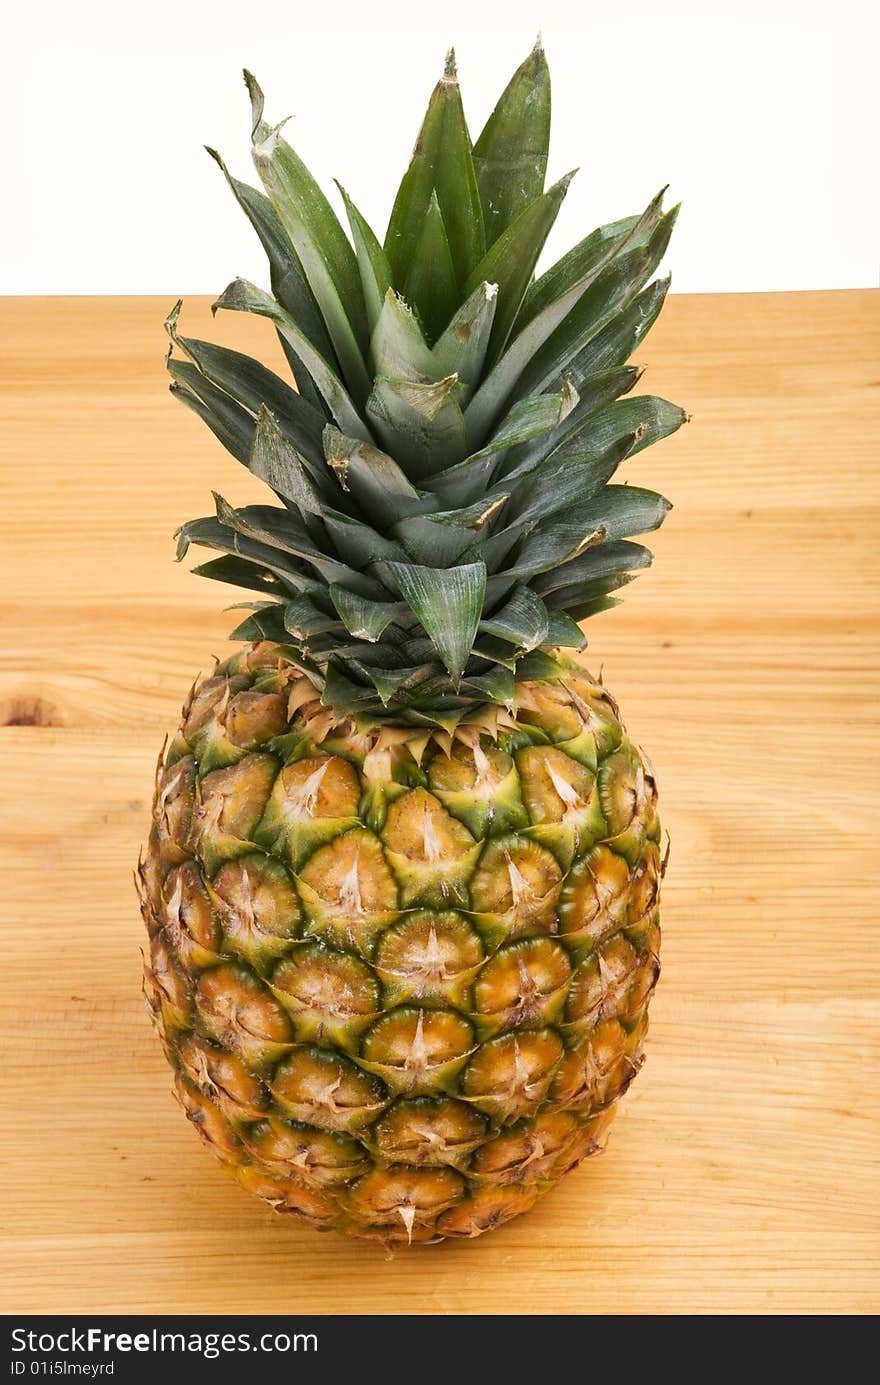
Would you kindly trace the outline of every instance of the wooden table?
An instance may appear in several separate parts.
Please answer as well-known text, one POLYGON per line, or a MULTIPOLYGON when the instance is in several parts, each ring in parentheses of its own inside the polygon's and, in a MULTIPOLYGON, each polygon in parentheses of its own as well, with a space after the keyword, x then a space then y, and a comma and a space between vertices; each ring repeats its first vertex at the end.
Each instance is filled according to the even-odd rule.
MULTIPOLYGON (((651 364, 643 387, 687 405, 692 425, 629 464, 629 478, 659 487, 677 506, 656 540, 657 566, 628 590, 625 606, 591 623, 592 654, 656 765, 674 850, 665 893, 664 975, 655 1001, 648 1065, 628 1097, 606 1154, 573 1175, 533 1213, 484 1238, 384 1257, 383 1252, 282 1222, 236 1188, 200 1147, 169 1094, 169 1074, 140 1002, 140 929, 130 872, 146 827, 154 761, 193 675, 225 647, 224 592, 172 563, 171 532, 180 519, 209 511, 212 486, 243 502, 255 484, 164 391, 162 318, 169 303, 154 299, 2 299, 3 637, 0 681, 4 1042, 6 1084, 3 1311, 270 1311, 402 1313, 866 1312, 880 1308, 878 996, 878 427, 880 420, 880 294, 863 292, 673 298, 640 356, 651 364)), ((233 316, 213 328, 218 338, 273 355, 268 325, 233 316)), ((189 301, 183 322, 191 336, 210 331, 206 301, 189 301)))

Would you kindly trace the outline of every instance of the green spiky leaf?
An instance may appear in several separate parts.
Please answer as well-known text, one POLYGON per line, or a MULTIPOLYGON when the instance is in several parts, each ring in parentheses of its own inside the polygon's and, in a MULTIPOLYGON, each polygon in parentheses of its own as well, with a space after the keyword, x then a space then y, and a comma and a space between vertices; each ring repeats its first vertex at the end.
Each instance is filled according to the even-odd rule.
POLYGON ((377 641, 389 625, 407 613, 407 606, 403 603, 379 602, 370 600, 337 584, 332 584, 329 589, 330 598, 346 629, 356 638, 370 642, 377 641))
POLYGON ((481 616, 486 585, 486 568, 483 561, 444 569, 436 569, 419 565, 400 563, 382 563, 379 571, 400 595, 418 619, 438 653, 452 680, 459 680, 468 661, 481 616))
MULTIPOLYGON (((232 177, 218 152, 206 146, 207 151, 220 167, 233 193, 255 230, 268 257, 272 290, 279 302, 298 324, 318 352, 329 362, 335 365, 332 345, 320 313, 297 256, 269 199, 262 192, 232 177)), ((310 375, 289 344, 285 343, 291 362, 298 390, 309 402, 321 402, 310 375)))
POLYGON ((490 617, 484 617, 480 625, 480 630, 509 642, 525 653, 547 642, 549 629, 548 613, 541 599, 526 585, 518 584, 504 605, 490 617))
POLYGON ((297 389, 247 355, 179 334, 176 307, 170 316, 172 389, 273 493, 276 504, 234 506, 217 496, 217 514, 183 524, 177 535, 180 557, 193 542, 220 554, 196 570, 250 594, 236 638, 271 641, 335 712, 353 716, 365 730, 380 718, 450 733, 482 703, 511 704, 517 679, 556 679, 567 665, 549 651, 584 647, 579 621, 616 603, 615 593, 652 560, 646 547, 628 540, 661 524, 669 503, 651 491, 608 483, 622 459, 675 431, 686 418, 682 410, 655 396, 631 396, 641 368, 627 363, 662 307, 669 281, 651 282, 678 211, 663 213, 661 194, 642 215, 601 226, 534 282, 535 264, 565 193, 567 177, 545 192, 550 80, 539 48, 517 70, 472 150, 452 62, 431 98, 413 158, 398 191, 384 247, 345 191, 350 243, 325 197, 290 146, 264 118, 262 91, 249 76, 255 158, 270 197, 224 174, 268 252, 272 294, 235 280, 215 305, 266 316, 279 334, 297 389))
POLYGON ((310 479, 308 466, 302 456, 285 437, 272 413, 264 403, 257 417, 255 435, 249 464, 251 472, 304 513, 321 516, 324 509, 319 492, 310 479))
POLYGON ((412 479, 421 480, 434 474, 453 458, 457 460, 468 450, 464 418, 454 396, 458 378, 452 376, 437 382, 425 383, 378 376, 365 410, 371 426, 389 451, 397 457, 412 479))
POLYGON ((369 378, 364 361, 367 339, 367 325, 360 274, 355 254, 327 200, 290 145, 273 129, 255 143, 253 150, 254 163, 281 222, 294 248, 322 316, 348 388, 356 398, 363 399, 369 391, 369 378))
POLYGON ((317 459, 320 455, 320 437, 325 417, 284 381, 257 361, 238 351, 181 335, 177 326, 182 305, 179 299, 166 319, 165 326, 173 343, 183 351, 211 383, 223 390, 255 416, 264 404, 283 422, 285 430, 301 449, 317 459))
POLYGON ((543 596, 547 596, 566 587, 585 581, 599 580, 624 573, 633 572, 650 566, 652 559, 650 551, 642 545, 623 540, 612 540, 590 550, 581 556, 556 568, 551 572, 535 578, 533 584, 536 591, 543 596))
POLYGON ((192 363, 169 358, 166 364, 172 379, 171 392, 201 417, 231 454, 245 466, 249 465, 256 425, 252 414, 215 385, 192 363))
POLYGON ((577 245, 546 271, 532 286, 527 294, 517 325, 521 330, 528 321, 550 303, 555 301, 574 284, 600 271, 613 257, 626 251, 640 248, 648 242, 661 216, 665 187, 655 197, 641 216, 633 216, 599 227, 577 245))
POLYGON ((415 245, 414 252, 403 282, 404 292, 408 300, 415 306, 429 340, 434 341, 441 335, 455 312, 459 299, 456 271, 448 236, 436 190, 432 190, 415 245))
POLYGON ((474 169, 472 148, 464 117, 453 56, 450 52, 443 76, 433 92, 411 162, 397 195, 389 224, 385 247, 396 284, 404 284, 417 255, 417 247, 432 198, 435 192, 446 234, 457 283, 462 286, 484 253, 485 245, 482 212, 474 169))
POLYGON ((427 345, 418 323, 409 307, 393 290, 388 289, 371 340, 371 355, 375 373, 384 377, 421 383, 438 382, 444 378, 444 371, 427 345))
POLYGON ((391 269, 384 251, 376 236, 343 187, 337 183, 341 195, 344 201, 354 243, 364 300, 368 329, 372 331, 377 321, 387 292, 392 285, 391 269))
POLYGON ((545 55, 540 41, 514 74, 498 101, 475 145, 473 159, 482 207, 487 244, 491 246, 517 218, 543 192, 547 163, 550 132, 550 77, 545 55))
POLYGON ((344 492, 350 492, 369 518, 380 525, 422 510, 425 503, 421 493, 415 489, 402 470, 390 456, 369 444, 347 437, 329 424, 324 432, 323 439, 326 460, 344 492))
POLYGON ((330 365, 320 354, 285 310, 267 294, 245 280, 237 279, 231 283, 214 303, 213 310, 223 309, 256 313, 267 317, 275 323, 282 336, 288 340, 309 371, 313 380, 340 427, 357 436, 369 440, 368 431, 349 393, 330 365))
POLYGON ((472 273, 466 289, 474 289, 482 280, 497 284, 498 300, 489 355, 491 363, 496 360, 506 345, 527 289, 531 281, 538 258, 559 211, 572 178, 571 172, 525 208, 497 239, 472 273))
POLYGON ((451 319, 443 333, 433 345, 432 354, 446 375, 457 375, 464 400, 469 397, 482 372, 491 335, 497 303, 497 286, 484 281, 478 285, 451 319))

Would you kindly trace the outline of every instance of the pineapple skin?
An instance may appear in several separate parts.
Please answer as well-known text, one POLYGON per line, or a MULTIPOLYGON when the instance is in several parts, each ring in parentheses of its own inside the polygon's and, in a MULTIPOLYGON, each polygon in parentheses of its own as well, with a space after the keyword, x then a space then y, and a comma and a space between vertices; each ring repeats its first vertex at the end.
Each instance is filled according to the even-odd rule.
POLYGON ((519 683, 514 710, 451 735, 421 726, 359 726, 321 707, 311 686, 271 644, 245 646, 192 691, 178 734, 159 761, 149 846, 137 870, 149 941, 144 992, 174 1074, 177 1097, 200 1136, 242 1186, 277 1210, 315 1226, 390 1244, 476 1236, 527 1210, 568 1171, 601 1148, 619 1099, 642 1064, 649 1001, 659 973, 660 828, 652 770, 627 737, 610 693, 578 666, 553 683, 519 683))

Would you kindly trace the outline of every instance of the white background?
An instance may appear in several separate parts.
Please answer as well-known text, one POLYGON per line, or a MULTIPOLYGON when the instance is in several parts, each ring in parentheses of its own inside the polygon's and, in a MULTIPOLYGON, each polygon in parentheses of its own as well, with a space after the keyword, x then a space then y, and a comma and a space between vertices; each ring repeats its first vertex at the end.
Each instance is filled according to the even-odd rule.
POLYGON ((0 120, 6 198, 0 221, 0 293, 217 293, 237 273, 265 283, 261 253, 202 143, 216 144, 235 173, 250 180, 248 107, 239 69, 249 65, 265 87, 269 120, 294 113, 287 135, 325 186, 337 175, 381 232, 447 45, 456 44, 466 109, 474 137, 512 71, 542 28, 555 87, 550 177, 580 166, 548 248, 559 253, 598 223, 639 210, 664 182, 685 205, 668 259, 675 292, 876 286, 880 256, 877 147, 878 6, 847 0, 715 4, 708 0, 586 0, 482 3, 478 0, 328 0, 323 4, 245 0, 48 3, 30 1, 6 10, 0 120))

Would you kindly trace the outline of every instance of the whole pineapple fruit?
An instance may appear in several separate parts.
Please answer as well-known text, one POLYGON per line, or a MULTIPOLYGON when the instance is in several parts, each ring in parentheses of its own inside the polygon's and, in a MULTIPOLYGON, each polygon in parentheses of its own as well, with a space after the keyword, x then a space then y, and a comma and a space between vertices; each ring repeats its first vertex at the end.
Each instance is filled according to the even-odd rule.
POLYGON ((520 66, 472 147, 452 59, 434 92, 382 246, 344 191, 351 240, 292 148, 263 118, 263 95, 249 74, 255 163, 268 195, 225 175, 269 255, 273 295, 237 279, 215 306, 264 314, 277 328, 297 389, 244 355, 178 334, 178 308, 169 317, 171 388, 273 492, 275 504, 235 508, 217 495, 215 515, 182 525, 180 557, 193 542, 222 552, 195 571, 254 593, 233 638, 247 643, 192 691, 179 731, 160 761, 149 846, 138 871, 150 945, 145 987, 187 1116, 242 1185, 278 1210, 348 1234, 393 1242, 476 1235, 518 1214, 602 1142, 618 1100, 641 1065, 648 1000, 658 975, 660 838, 653 773, 625 732, 610 693, 562 651, 586 644, 578 622, 615 603, 613 595, 651 555, 629 537, 660 525, 669 504, 651 491, 608 483, 622 460, 680 426, 682 410, 655 397, 626 397, 641 373, 627 361, 659 313, 669 281, 651 281, 676 219, 656 198, 644 213, 597 229, 537 280, 534 268, 570 179, 544 190, 551 95, 540 46, 520 66))

